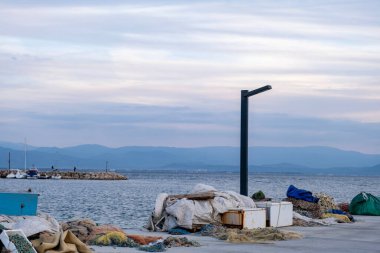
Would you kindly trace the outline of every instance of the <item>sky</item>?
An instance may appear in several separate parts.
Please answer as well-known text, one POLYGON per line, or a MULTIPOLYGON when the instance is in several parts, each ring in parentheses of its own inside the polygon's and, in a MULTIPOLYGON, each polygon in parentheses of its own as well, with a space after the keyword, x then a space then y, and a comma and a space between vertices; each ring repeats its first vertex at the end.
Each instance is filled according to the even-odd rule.
POLYGON ((256 89, 264 85, 272 85, 272 90, 250 98, 249 117, 249 146, 328 146, 368 153, 380 153, 380 14, 380 3, 376 1, 323 1, 294 0, 290 1, 72 1, 6 1, 0 1, 0 141, 23 142, 26 136, 29 145, 62 147, 90 143, 113 147, 137 145, 142 146, 165 146, 188 147, 213 146, 239 146, 240 130, 240 91, 256 89))

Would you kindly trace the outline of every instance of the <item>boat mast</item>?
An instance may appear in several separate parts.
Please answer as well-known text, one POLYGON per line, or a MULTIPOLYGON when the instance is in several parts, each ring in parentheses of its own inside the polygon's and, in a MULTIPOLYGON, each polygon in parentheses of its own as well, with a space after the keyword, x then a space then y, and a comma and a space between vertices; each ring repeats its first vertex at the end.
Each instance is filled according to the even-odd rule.
POLYGON ((27 146, 26 142, 26 138, 25 138, 24 153, 24 169, 26 172, 26 158, 27 160, 26 152, 27 146))
POLYGON ((11 161, 11 153, 9 152, 8 166, 9 171, 10 169, 11 165, 10 167, 11 161))

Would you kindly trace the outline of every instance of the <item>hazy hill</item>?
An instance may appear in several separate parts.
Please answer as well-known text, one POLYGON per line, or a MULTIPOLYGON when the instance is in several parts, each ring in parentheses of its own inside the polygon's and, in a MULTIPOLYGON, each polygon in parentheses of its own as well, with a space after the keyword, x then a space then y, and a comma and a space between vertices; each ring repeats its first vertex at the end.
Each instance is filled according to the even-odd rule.
MULTIPOLYGON (((0 147, 13 149, 16 150, 24 150, 25 146, 25 144, 23 143, 16 143, 0 141, 0 147)), ((36 148, 36 147, 28 145, 27 148, 28 150, 32 150, 36 148)))
MULTIPOLYGON (((72 147, 61 148, 51 147, 35 147, 27 152, 27 164, 28 168, 34 164, 40 168, 49 168, 53 165, 57 168, 71 168, 76 167, 86 169, 104 169, 107 160, 109 163, 109 167, 117 169, 196 169, 219 170, 239 170, 239 147, 213 147, 191 148, 157 147, 131 147, 111 148, 99 145, 88 144, 72 147)), ((304 173, 311 172, 315 173, 356 174, 380 174, 380 155, 373 155, 327 147, 251 147, 249 151, 250 164, 255 172, 285 172, 304 173)), ((11 159, 12 167, 24 167, 24 155, 23 146, 17 145, 13 146, 9 144, 5 147, 0 147, 0 167, 8 168, 8 152, 11 152, 11 159)))

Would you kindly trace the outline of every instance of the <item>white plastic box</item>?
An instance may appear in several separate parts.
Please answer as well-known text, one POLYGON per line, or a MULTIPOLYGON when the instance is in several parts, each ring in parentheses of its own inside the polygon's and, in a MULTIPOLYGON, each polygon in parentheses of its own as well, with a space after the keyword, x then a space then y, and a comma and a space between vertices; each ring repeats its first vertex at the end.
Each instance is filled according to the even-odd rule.
POLYGON ((33 252, 37 253, 30 242, 25 235, 22 230, 3 230, 3 231, 0 235, 0 239, 2 242, 5 248, 12 253, 18 253, 18 251, 15 245, 10 241, 9 236, 9 235, 18 234, 24 238, 30 245, 33 252))
POLYGON ((266 210, 263 208, 239 208, 237 209, 231 209, 222 215, 222 223, 227 226, 250 229, 259 228, 265 228, 266 226, 266 210))
POLYGON ((255 202, 256 206, 261 208, 265 208, 266 210, 266 219, 268 220, 270 228, 271 227, 278 227, 291 226, 293 223, 293 204, 290 202, 283 201, 281 202, 277 202, 266 201, 262 202, 255 202))

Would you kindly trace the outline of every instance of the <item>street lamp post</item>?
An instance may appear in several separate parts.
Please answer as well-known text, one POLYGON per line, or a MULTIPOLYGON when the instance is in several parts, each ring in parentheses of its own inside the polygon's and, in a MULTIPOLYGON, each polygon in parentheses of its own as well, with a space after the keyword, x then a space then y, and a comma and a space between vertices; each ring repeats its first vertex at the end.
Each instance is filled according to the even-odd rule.
POLYGON ((243 195, 248 196, 248 99, 249 97, 266 91, 272 88, 269 84, 260 88, 251 91, 245 90, 241 90, 241 122, 240 157, 240 194, 243 195))

